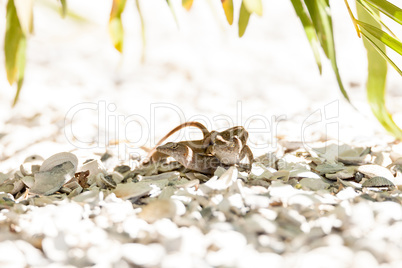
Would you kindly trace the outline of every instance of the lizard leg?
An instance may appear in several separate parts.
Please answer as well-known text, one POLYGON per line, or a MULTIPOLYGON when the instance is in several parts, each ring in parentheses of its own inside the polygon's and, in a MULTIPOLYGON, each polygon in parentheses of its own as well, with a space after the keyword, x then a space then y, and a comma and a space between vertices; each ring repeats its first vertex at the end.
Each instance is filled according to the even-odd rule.
POLYGON ((214 140, 215 140, 217 135, 219 134, 218 132, 213 130, 214 131, 209 132, 208 134, 204 136, 203 147, 206 148, 210 145, 213 144, 214 140))
POLYGON ((242 165, 240 166, 244 166, 247 170, 251 170, 251 167, 254 160, 252 151, 251 150, 248 145, 244 145, 240 153, 239 160, 239 162, 246 157, 247 157, 248 161, 248 164, 242 165))

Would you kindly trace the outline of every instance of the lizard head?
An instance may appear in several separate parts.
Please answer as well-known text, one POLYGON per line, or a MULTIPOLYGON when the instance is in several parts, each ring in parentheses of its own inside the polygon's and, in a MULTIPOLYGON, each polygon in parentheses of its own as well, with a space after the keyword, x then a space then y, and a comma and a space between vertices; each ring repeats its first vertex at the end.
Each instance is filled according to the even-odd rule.
POLYGON ((226 148, 232 151, 240 150, 242 146, 242 143, 240 139, 236 136, 231 137, 231 139, 226 139, 222 136, 221 135, 217 135, 213 141, 214 146, 217 148, 226 148))
POLYGON ((222 162, 226 164, 232 164, 236 162, 237 162, 238 155, 239 156, 242 149, 242 143, 240 139, 236 136, 232 137, 232 139, 230 140, 226 140, 219 136, 217 136, 211 149, 211 152, 217 156, 220 160, 222 162))
POLYGON ((234 139, 234 137, 236 137, 240 139, 243 144, 246 144, 246 142, 248 138, 248 133, 245 129, 244 127, 240 126, 235 126, 237 127, 233 127, 219 133, 220 135, 223 139, 228 141, 234 139))
POLYGON ((185 145, 180 143, 169 142, 165 144, 160 146, 159 145, 156 149, 158 153, 159 152, 170 156, 174 158, 180 162, 185 160, 186 159, 191 155, 192 157, 192 152, 190 148, 189 147, 185 145))
POLYGON ((156 150, 159 152, 170 155, 175 152, 179 150, 180 150, 181 147, 179 143, 169 142, 165 144, 157 147, 156 150))

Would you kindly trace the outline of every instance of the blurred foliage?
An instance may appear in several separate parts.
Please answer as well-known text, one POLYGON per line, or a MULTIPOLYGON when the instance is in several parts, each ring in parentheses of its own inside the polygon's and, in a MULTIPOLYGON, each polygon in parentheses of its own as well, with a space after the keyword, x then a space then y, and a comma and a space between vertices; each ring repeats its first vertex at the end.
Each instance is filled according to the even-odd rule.
POLYGON ((124 33, 121 15, 123 12, 126 4, 126 0, 113 0, 112 8, 111 10, 109 22, 109 32, 113 42, 114 46, 119 52, 123 52, 123 45, 124 33))
MULTIPOLYGON (((402 76, 402 72, 387 54, 387 47, 402 55, 402 43, 392 32, 382 19, 381 13, 394 20, 398 24, 402 24, 402 9, 385 0, 351 0, 357 4, 358 20, 353 14, 347 0, 344 0, 345 8, 348 12, 359 37, 363 37, 364 45, 367 51, 368 67, 367 92, 368 100, 374 114, 383 127, 399 139, 402 139, 402 131, 394 122, 386 108, 385 101, 387 67, 388 63, 402 76)), ((350 102, 349 97, 343 85, 337 65, 332 23, 330 0, 290 0, 296 13, 300 20, 314 55, 319 72, 322 73, 322 65, 320 51, 320 46, 325 57, 329 59, 341 92, 346 100, 350 102)), ((25 65, 27 39, 33 28, 33 0, 8 0, 6 9, 6 26, 4 51, 7 76, 10 85, 17 83, 17 91, 13 105, 17 102, 23 82, 25 65)), ((238 34, 241 38, 245 33, 252 14, 262 16, 263 12, 262 0, 242 0, 239 6, 234 5, 233 0, 221 0, 222 8, 228 23, 233 26, 234 13, 238 13, 238 34)), ((126 6, 126 0, 113 0, 109 21, 109 31, 114 46, 119 52, 123 52, 124 36, 124 26, 122 20, 122 15, 126 6)), ((146 42, 144 21, 140 6, 141 0, 135 0, 135 5, 140 17, 143 45, 142 60, 144 60, 146 42)), ((67 0, 59 0, 62 17, 68 16, 67 0)), ((182 0, 182 7, 187 11, 191 10, 194 0, 182 0)), ((167 5, 170 9, 175 21, 179 26, 173 5, 171 0, 166 0, 167 5)))
POLYGON ((249 11, 245 6, 244 2, 242 2, 240 9, 238 24, 238 31, 239 37, 241 37, 243 36, 245 32, 249 21, 250 15, 251 15, 249 11))
MULTIPOLYGON (((357 7, 357 13, 360 20, 356 20, 351 12, 350 13, 353 21, 355 25, 359 25, 361 29, 357 27, 358 33, 363 35, 363 42, 367 52, 368 65, 367 92, 368 101, 373 113, 385 129, 400 139, 402 138, 402 131, 395 123, 392 118, 385 105, 386 80, 387 74, 387 61, 402 75, 402 73, 399 69, 386 54, 386 45, 394 49, 398 49, 398 41, 400 47, 400 42, 386 33, 380 30, 382 22, 379 15, 380 11, 378 8, 372 9, 367 5, 360 3, 357 7)), ((389 7, 387 2, 385 6, 389 7)), ((399 52, 401 55, 401 50, 399 52)))
MULTIPOLYGON (((233 4, 233 0, 222 0, 222 7, 223 7, 226 18, 229 24, 232 25, 233 23, 233 17, 234 11, 233 4)), ((182 0, 184 1, 186 0, 182 0)))
POLYGON ((63 18, 64 17, 65 17, 67 13, 67 4, 66 0, 60 0, 62 8, 61 13, 63 18))
POLYGON ((33 29, 32 24, 33 17, 32 14, 32 1, 27 1, 27 3, 22 3, 19 1, 10 0, 7 4, 6 11, 6 21, 5 44, 4 48, 5 56, 5 63, 7 74, 7 78, 10 85, 17 81, 17 92, 13 104, 14 106, 17 101, 23 82, 25 66, 27 35, 33 29))

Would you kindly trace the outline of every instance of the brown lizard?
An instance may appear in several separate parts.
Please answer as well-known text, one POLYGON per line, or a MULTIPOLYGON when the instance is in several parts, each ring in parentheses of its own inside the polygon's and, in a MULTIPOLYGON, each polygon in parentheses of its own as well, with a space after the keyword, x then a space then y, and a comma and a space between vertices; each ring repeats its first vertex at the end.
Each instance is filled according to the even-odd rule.
MULTIPOLYGON (((215 156, 222 164, 231 165, 240 164, 241 160, 247 157, 249 163, 243 166, 245 169, 250 170, 253 159, 253 155, 250 149, 246 144, 248 133, 243 127, 239 126, 231 128, 221 132, 213 131, 209 132, 203 125, 197 122, 188 122, 178 126, 167 134, 166 136, 159 141, 157 145, 159 145, 175 132, 187 126, 194 126, 199 128, 203 131, 204 139, 202 140, 182 141, 178 143, 189 147, 192 153, 194 153, 206 156, 215 156)), ((168 155, 174 156, 171 154, 165 154, 161 151, 157 149, 157 153, 150 154, 154 161, 160 160, 161 156, 165 157, 168 155)), ((154 148, 153 152, 155 152, 154 148)))
POLYGON ((231 165, 238 164, 243 158, 247 156, 250 166, 253 161, 253 155, 250 148, 246 144, 248 137, 248 132, 241 126, 237 126, 221 132, 211 131, 209 140, 204 139, 204 147, 209 141, 209 146, 206 151, 214 155, 223 163, 227 165, 231 165))
POLYGON ((221 135, 217 135, 213 140, 213 144, 208 147, 208 151, 213 155, 215 155, 220 161, 222 163, 226 165, 233 165, 237 164, 240 165, 241 159, 242 161, 246 156, 249 162, 243 166, 246 170, 251 170, 251 165, 253 161, 253 155, 251 149, 246 145, 236 136, 229 140, 224 139, 221 135))
POLYGON ((200 153, 204 153, 205 151, 204 145, 205 141, 209 138, 210 133, 206 127, 202 124, 198 122, 193 121, 189 121, 179 125, 173 129, 160 140, 151 151, 149 151, 147 156, 151 161, 155 162, 159 161, 163 158, 167 157, 168 155, 158 151, 155 149, 159 146, 169 137, 176 132, 183 128, 188 127, 194 127, 198 128, 202 131, 203 135, 203 139, 201 140, 182 141, 178 143, 180 143, 188 146, 195 152, 200 153))
POLYGON ((186 168, 192 170, 207 174, 213 174, 217 167, 221 165, 219 159, 214 156, 197 153, 189 146, 181 143, 168 142, 166 145, 159 146, 155 149, 159 152, 171 156, 179 162, 186 168))

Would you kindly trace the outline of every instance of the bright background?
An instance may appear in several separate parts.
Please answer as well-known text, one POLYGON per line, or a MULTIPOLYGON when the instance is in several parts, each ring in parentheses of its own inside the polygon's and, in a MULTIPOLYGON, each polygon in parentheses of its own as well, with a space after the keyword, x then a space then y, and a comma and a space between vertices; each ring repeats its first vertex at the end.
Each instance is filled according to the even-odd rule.
MULTIPOLYGON (((65 123, 79 141, 97 146, 94 150, 80 150, 84 154, 95 151, 100 154, 105 151, 105 141, 120 139, 132 141, 130 148, 124 147, 122 154, 138 150, 140 146, 150 146, 175 126, 185 121, 194 120, 202 122, 210 129, 221 129, 236 125, 244 125, 250 132, 250 144, 256 156, 274 147, 276 134, 289 140, 298 140, 302 137, 303 123, 315 111, 331 114, 335 118, 312 125, 305 133, 305 139, 338 138, 342 141, 355 144, 369 142, 381 143, 392 140, 373 117, 366 102, 365 90, 366 62, 362 42, 358 38, 342 1, 331 1, 338 63, 344 84, 358 112, 345 102, 341 95, 329 62, 323 58, 323 76, 320 75, 301 25, 289 1, 264 1, 264 17, 252 16, 244 37, 238 38, 236 25, 229 28, 219 2, 195 0, 190 13, 179 7, 180 1, 175 1, 179 24, 178 28, 164 0, 140 1, 146 25, 147 44, 145 62, 141 63, 141 37, 139 17, 133 1, 128 1, 123 17, 125 32, 124 54, 120 55, 112 46, 107 25, 112 1, 90 1, 68 0, 69 9, 89 19, 89 23, 80 23, 71 19, 62 19, 59 14, 45 6, 42 1, 35 1, 34 18, 34 35, 29 38, 25 81, 17 107, 10 109, 16 88, 8 85, 3 64, 0 65, 0 170, 18 166, 29 154, 39 154, 46 158, 55 152, 74 150, 77 143, 65 134, 65 123), (273 126, 272 116, 288 118, 278 123, 276 132, 268 132, 270 126, 264 126, 264 119, 273 126), (93 107, 98 110, 83 109, 71 117, 71 109, 93 107), (151 104, 162 106, 154 111, 151 104), (336 123, 326 128, 328 122, 336 123)), ((400 78, 393 69, 389 69, 388 94, 388 106, 396 121, 402 126, 400 78)), ((0 2, 0 36, 4 36, 5 24, 5 0, 0 2)), ((0 62, 4 63, 4 54, 0 53, 0 62)), ((240 1, 235 1, 237 11, 240 1)))

